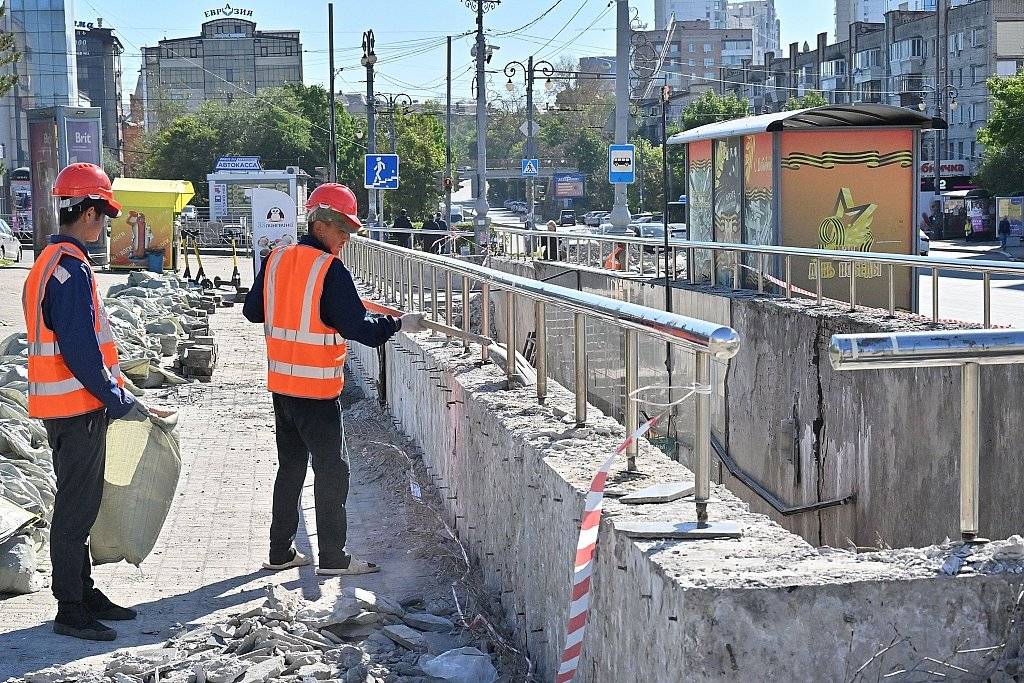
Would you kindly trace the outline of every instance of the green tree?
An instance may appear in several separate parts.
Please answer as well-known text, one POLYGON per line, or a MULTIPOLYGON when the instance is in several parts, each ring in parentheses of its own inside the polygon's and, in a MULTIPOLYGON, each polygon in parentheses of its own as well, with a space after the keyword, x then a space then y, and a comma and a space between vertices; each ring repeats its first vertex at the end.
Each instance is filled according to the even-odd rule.
POLYGON ((988 79, 987 86, 991 97, 992 109, 986 126, 978 130, 978 139, 985 147, 982 161, 977 176, 981 184, 997 195, 1008 195, 1024 190, 1024 166, 1020 165, 1024 154, 1024 118, 1020 115, 1024 108, 1024 74, 1008 77, 996 77, 988 79))
POLYGON ((827 106, 829 103, 825 97, 818 91, 811 91, 803 96, 790 97, 784 105, 784 110, 789 111, 816 107, 827 106))
POLYGON ((749 105, 747 100, 738 98, 734 94, 724 95, 719 95, 709 90, 703 93, 684 108, 681 118, 682 130, 686 130, 711 123, 744 117, 748 115, 749 105))

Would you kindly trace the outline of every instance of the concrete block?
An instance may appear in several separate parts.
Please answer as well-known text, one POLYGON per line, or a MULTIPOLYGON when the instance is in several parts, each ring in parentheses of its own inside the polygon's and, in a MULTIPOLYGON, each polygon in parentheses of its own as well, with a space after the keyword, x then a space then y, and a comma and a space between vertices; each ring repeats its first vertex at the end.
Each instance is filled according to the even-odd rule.
POLYGON ((635 492, 621 496, 618 500, 624 504, 638 505, 670 502, 694 494, 694 486, 681 482, 665 482, 650 486, 635 492))
POLYGON ((397 644, 410 650, 418 652, 426 652, 428 648, 427 642, 422 633, 404 625, 385 626, 380 632, 386 636, 397 644))

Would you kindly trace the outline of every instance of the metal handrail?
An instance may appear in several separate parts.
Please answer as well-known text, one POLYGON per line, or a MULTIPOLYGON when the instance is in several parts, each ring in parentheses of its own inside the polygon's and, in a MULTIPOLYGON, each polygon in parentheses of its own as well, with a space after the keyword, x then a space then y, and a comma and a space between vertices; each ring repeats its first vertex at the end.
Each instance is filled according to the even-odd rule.
MULTIPOLYGON (((714 284, 718 284, 717 257, 722 252, 732 254, 732 289, 742 289, 740 273, 743 268, 755 270, 758 278, 758 291, 763 293, 766 279, 773 279, 766 273, 769 257, 780 257, 784 264, 781 285, 787 298, 792 298, 794 289, 792 277, 792 258, 803 258, 818 262, 869 263, 887 268, 889 315, 895 316, 895 267, 909 267, 930 271, 932 280, 932 321, 939 321, 939 271, 955 271, 981 274, 983 282, 983 319, 985 327, 991 327, 991 279, 993 275, 1009 275, 1024 278, 1024 266, 989 260, 962 260, 953 258, 868 252, 831 250, 765 245, 695 241, 670 238, 667 245, 674 252, 682 249, 687 255, 687 265, 692 267, 694 251, 712 251, 711 275, 714 284), (747 254, 757 256, 757 268, 744 264, 742 257, 747 254)), ((580 232, 561 232, 537 231, 501 226, 494 229, 500 235, 531 237, 554 237, 560 240, 626 245, 625 262, 629 263, 629 246, 640 247, 640 274, 644 276, 642 252, 645 247, 657 252, 665 248, 664 238, 647 238, 624 235, 589 234, 580 232)), ((850 277, 849 310, 856 310, 856 277, 850 277)), ((511 240, 510 256, 529 258, 530 254, 518 251, 518 241, 511 240)), ((824 300, 819 277, 814 295, 820 306, 824 300)), ((657 257, 653 267, 653 277, 665 277, 657 257)), ((695 269, 687 266, 687 279, 695 283, 695 269)), ((577 250, 577 265, 582 260, 577 250)))
MULTIPOLYGON (((352 239, 346 259, 354 275, 378 296, 405 310, 427 312, 438 322, 443 307, 447 325, 457 327, 452 310, 453 276, 462 278, 463 311, 461 329, 471 333, 468 300, 472 280, 478 283, 482 299, 481 327, 485 336, 489 327, 489 298, 492 288, 506 293, 506 373, 510 388, 516 381, 516 339, 515 322, 516 300, 520 296, 533 301, 536 328, 536 393, 538 402, 545 403, 547 390, 546 306, 554 306, 574 313, 575 417, 578 425, 586 424, 587 402, 587 370, 585 318, 602 320, 626 333, 625 392, 632 409, 626 410, 626 432, 633 435, 639 427, 639 414, 633 399, 639 386, 639 333, 695 353, 695 385, 711 386, 710 365, 712 358, 726 362, 739 351, 739 335, 730 327, 510 274, 454 258, 413 250, 358 236, 352 239), (438 275, 444 282, 444 305, 438 304, 438 275)), ((709 499, 711 464, 710 393, 701 392, 696 395, 695 496, 698 525, 707 527, 707 503, 709 499)), ((626 449, 627 469, 634 471, 637 445, 634 439, 626 449)), ((488 348, 481 346, 481 360, 488 361, 488 348)))
POLYGON ((960 478, 960 523, 962 540, 970 542, 979 540, 980 436, 980 406, 981 400, 980 365, 1024 363, 1024 330, 952 330, 948 331, 839 335, 832 336, 829 354, 834 370, 866 370, 960 366, 961 373, 960 478))

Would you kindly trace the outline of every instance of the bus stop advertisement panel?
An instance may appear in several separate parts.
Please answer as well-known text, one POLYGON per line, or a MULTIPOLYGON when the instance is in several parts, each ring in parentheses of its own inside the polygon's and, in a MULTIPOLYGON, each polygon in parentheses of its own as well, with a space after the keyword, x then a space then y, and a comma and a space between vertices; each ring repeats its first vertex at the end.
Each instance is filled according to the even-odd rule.
MULTIPOLYGON (((916 185, 914 161, 915 133, 913 129, 873 129, 781 132, 779 165, 781 181, 781 242, 786 246, 832 250, 913 254, 915 249, 914 216, 916 185)), ((793 281, 795 286, 813 292, 820 277, 824 297, 848 301, 851 277, 857 277, 857 304, 866 306, 888 308, 888 270, 877 264, 818 263, 810 259, 793 259, 793 281)), ((914 310, 914 289, 910 269, 897 269, 894 275, 895 304, 899 309, 914 310)))

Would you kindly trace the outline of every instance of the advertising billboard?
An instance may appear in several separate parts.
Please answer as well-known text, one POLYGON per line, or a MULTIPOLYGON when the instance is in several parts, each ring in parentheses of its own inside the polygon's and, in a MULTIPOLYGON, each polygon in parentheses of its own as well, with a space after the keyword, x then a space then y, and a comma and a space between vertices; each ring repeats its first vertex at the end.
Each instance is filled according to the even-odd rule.
POLYGON ((210 182, 210 221, 219 221, 228 214, 228 207, 227 188, 226 184, 217 182, 210 182))
POLYGON ((555 173, 552 178, 554 197, 561 199, 574 199, 584 197, 584 176, 577 173, 555 173))
MULTIPOLYGON (((773 136, 770 132, 744 136, 743 141, 743 184, 742 241, 746 244, 767 246, 776 244, 774 213, 774 175, 773 136)), ((744 257, 744 264, 753 269, 761 268, 762 262, 758 256, 747 253, 744 257)), ((749 284, 755 282, 751 278, 753 271, 745 270, 743 280, 749 284)), ((766 258, 763 264, 767 267, 770 262, 766 258)))
MULTIPOLYGON (((688 144, 688 189, 689 213, 689 231, 690 239, 696 241, 714 241, 712 190, 712 140, 700 140, 688 144)), ((711 258, 710 252, 694 251, 695 282, 711 282, 710 264, 711 258)))
POLYGON ((146 252, 164 251, 164 264, 172 264, 173 232, 173 212, 171 208, 163 207, 149 207, 124 205, 120 217, 112 219, 110 242, 110 266, 118 268, 146 268, 146 252))
POLYGON ((1004 217, 1009 221, 1010 227, 1010 235, 1019 238, 1024 237, 1024 197, 1000 197, 996 199, 997 225, 1004 217))
POLYGON ((254 275, 259 272, 265 259, 275 247, 296 243, 297 238, 296 207, 295 202, 287 192, 264 188, 253 188, 250 192, 252 215, 252 234, 254 275))
MULTIPOLYGON (((714 140, 714 173, 713 177, 714 215, 714 228, 715 242, 736 243, 742 241, 741 220, 741 170, 742 156, 741 137, 730 137, 714 140)), ((732 266, 730 259, 726 257, 718 260, 718 281, 730 282, 732 266)))
MULTIPOLYGON (((869 132, 832 130, 825 132, 786 131, 781 134, 781 241, 784 246, 837 250, 910 254, 914 252, 914 184, 913 131, 905 129, 884 129, 869 132)), ((888 307, 888 278, 883 266, 866 264, 853 267, 847 263, 822 263, 820 271, 811 259, 795 259, 793 263, 794 285, 814 293, 819 276, 824 296, 847 301, 850 277, 857 277, 857 303, 864 306, 888 307)), ((894 283, 897 307, 912 311, 912 276, 908 269, 897 269, 894 283)))
POLYGON ((29 150, 31 167, 32 209, 32 218, 34 234, 34 246, 37 254, 45 248, 49 235, 57 233, 57 223, 55 209, 55 203, 50 194, 59 169, 57 145, 57 130, 54 118, 43 118, 35 120, 29 119, 29 150))
POLYGON ((80 119, 66 118, 65 123, 65 137, 67 148, 67 165, 82 162, 101 165, 101 152, 100 119, 80 119))

